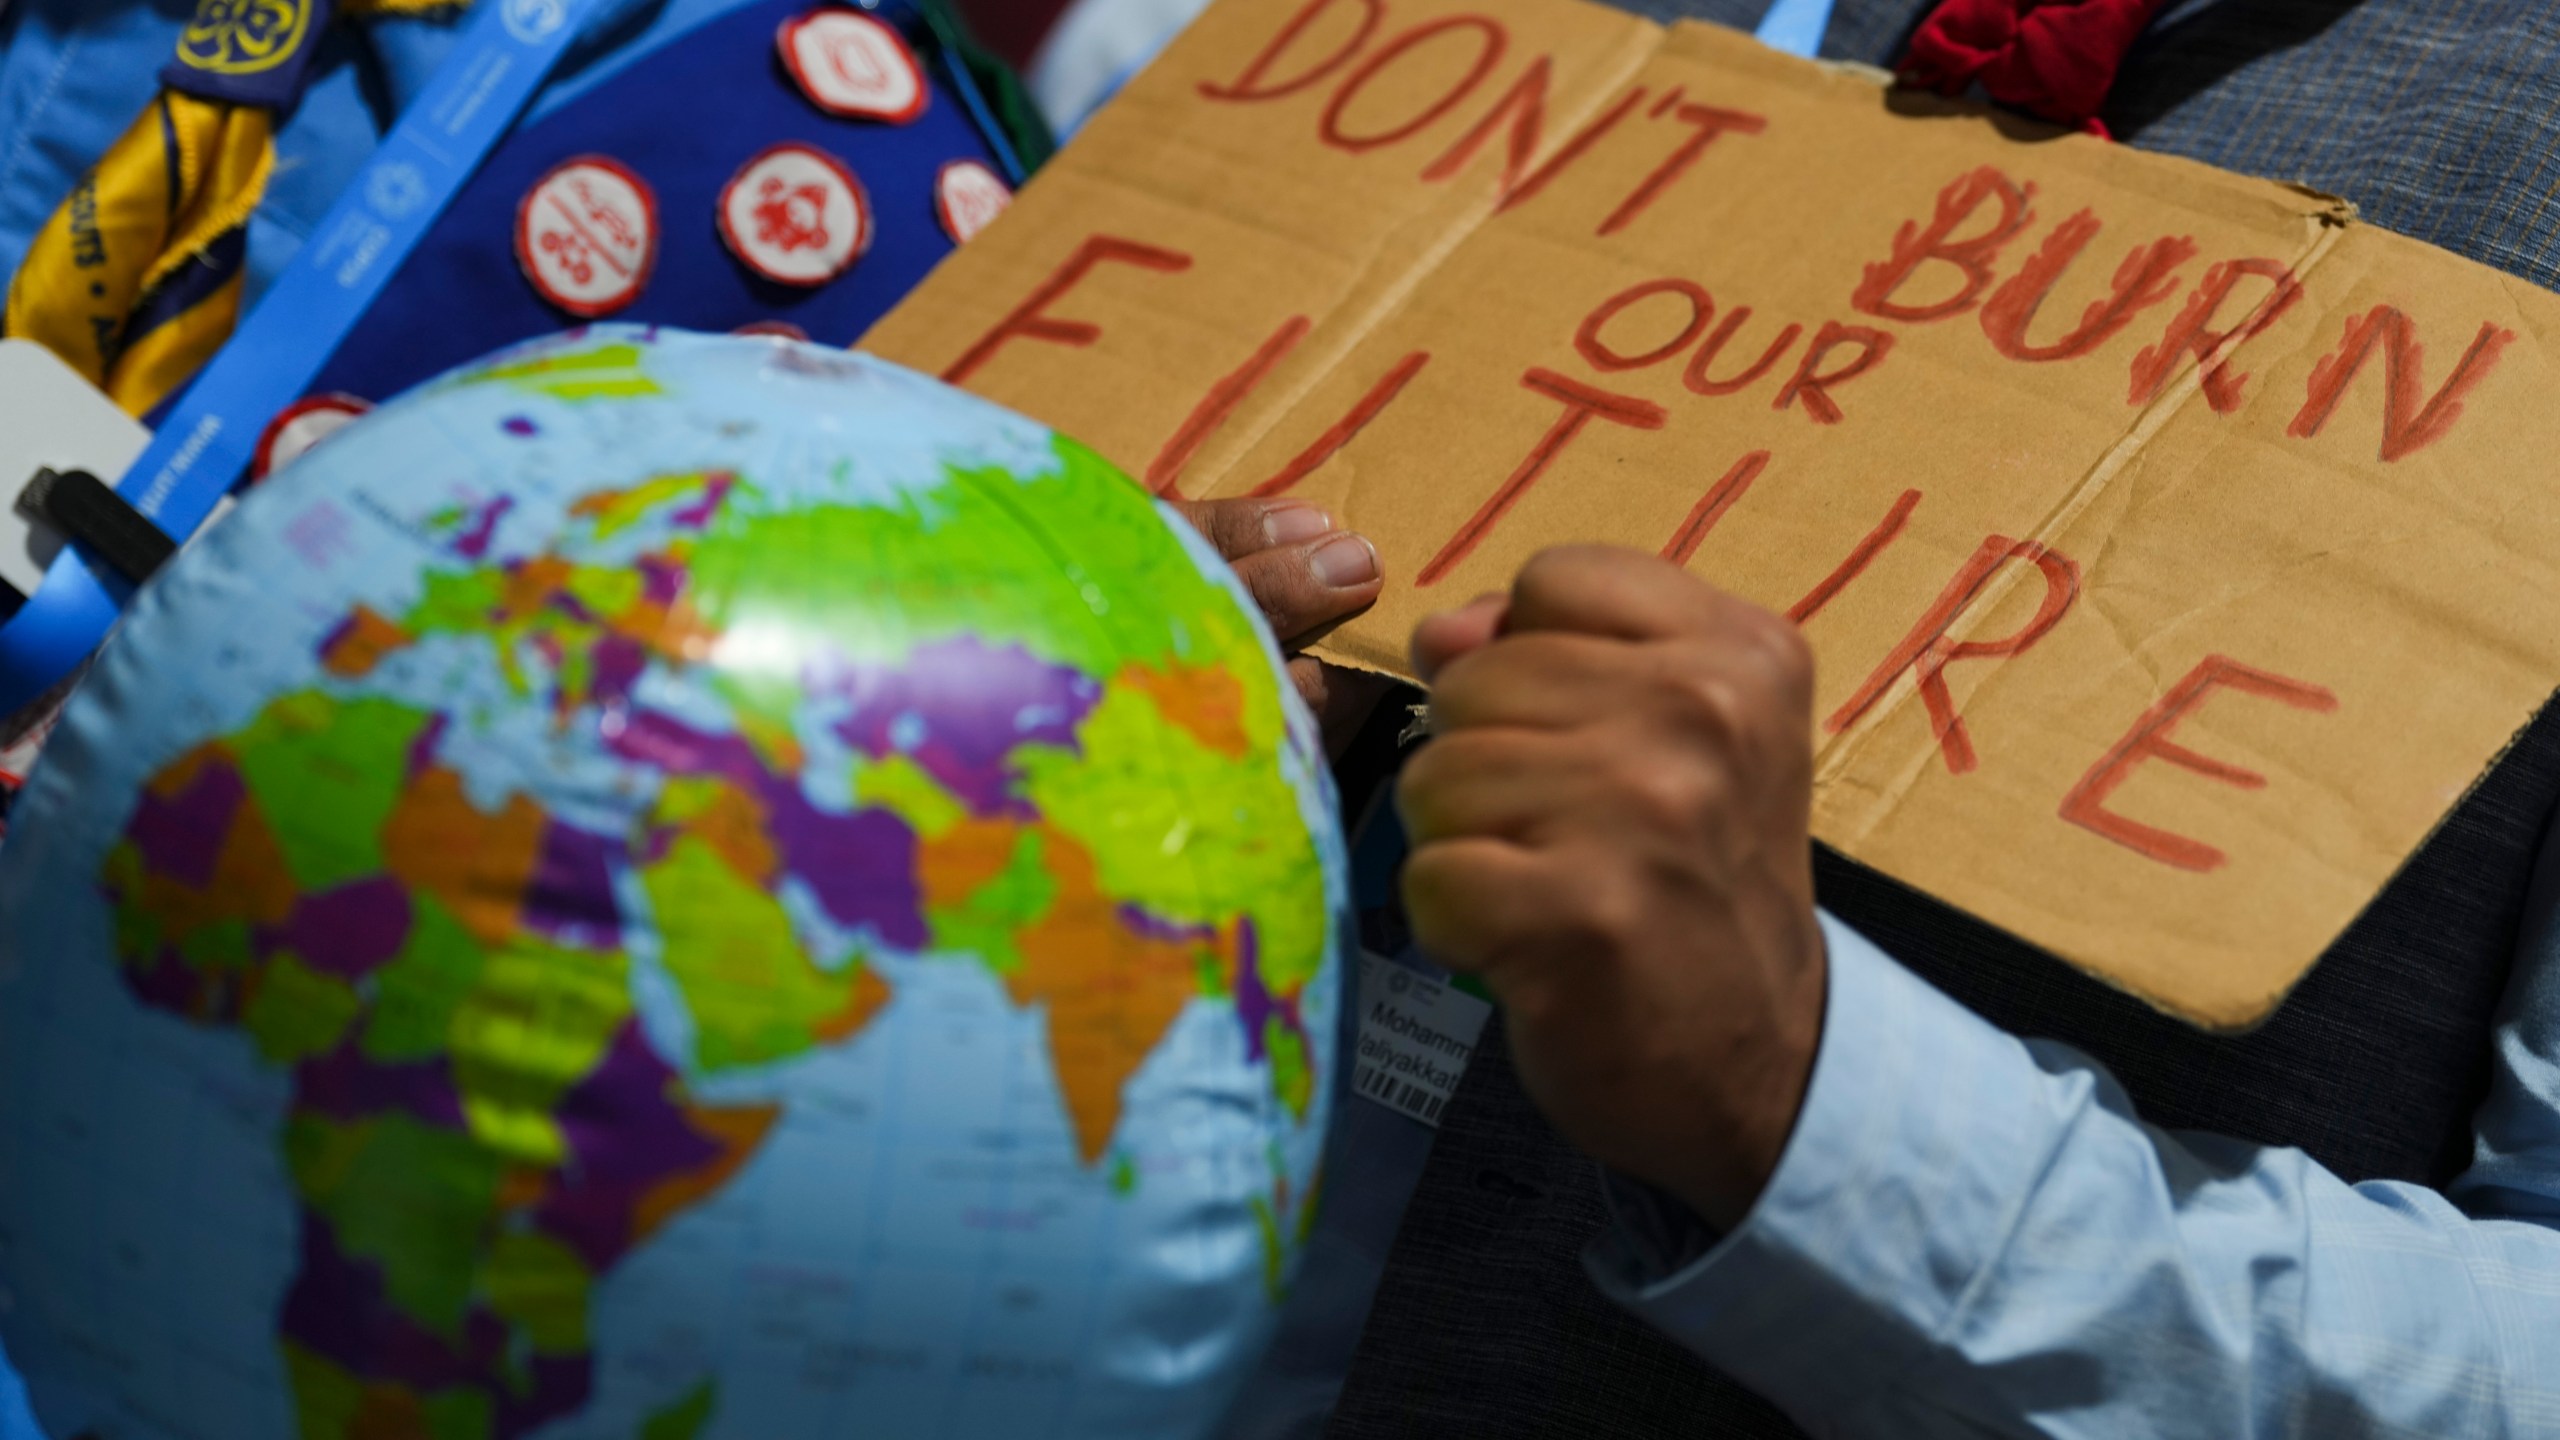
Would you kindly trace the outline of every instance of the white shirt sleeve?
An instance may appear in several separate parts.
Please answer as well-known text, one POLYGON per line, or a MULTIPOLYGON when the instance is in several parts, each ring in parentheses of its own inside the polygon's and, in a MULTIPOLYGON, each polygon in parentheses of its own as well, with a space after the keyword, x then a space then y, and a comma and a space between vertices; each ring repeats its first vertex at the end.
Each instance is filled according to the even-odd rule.
POLYGON ((2501 1018, 2496 1088, 2479 1116, 2480 1160, 2450 1193, 2386 1181, 2350 1186, 2297 1152, 2145 1126, 2110 1075, 2066 1046, 2017 1040, 1973 1015, 1825 914, 1831 973, 1824 1034, 1805 1102, 1776 1172, 1740 1226, 1718 1239, 1665 1198, 1613 1179, 1618 1222, 1587 1256, 1593 1278, 1615 1299, 1775 1403, 1817 1436, 2320 1437, 2560 1434, 2560 1234, 2543 1222, 2560 1220, 2560 945, 2539 940, 2522 960, 2501 1018))

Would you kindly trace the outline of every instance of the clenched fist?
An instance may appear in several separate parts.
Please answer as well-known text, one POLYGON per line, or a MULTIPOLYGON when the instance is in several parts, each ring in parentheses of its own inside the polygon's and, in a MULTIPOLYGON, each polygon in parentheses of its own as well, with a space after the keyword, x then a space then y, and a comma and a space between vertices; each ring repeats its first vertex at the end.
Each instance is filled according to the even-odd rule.
POLYGON ((1511 1048, 1525 1087, 1561 1132, 1608 1165, 1666 1190, 1719 1227, 1738 1221, 1776 1165, 1805 1092, 1821 1026, 1826 962, 1814 912, 1809 829, 1813 669, 1807 649, 1791 624, 1635 551, 1572 546, 1533 557, 1509 592, 1424 621, 1413 638, 1417 669, 1431 684, 1436 737, 1406 764, 1397 797, 1413 843, 1402 886, 1416 936, 1435 960, 1482 976, 1506 1009, 1511 1048))

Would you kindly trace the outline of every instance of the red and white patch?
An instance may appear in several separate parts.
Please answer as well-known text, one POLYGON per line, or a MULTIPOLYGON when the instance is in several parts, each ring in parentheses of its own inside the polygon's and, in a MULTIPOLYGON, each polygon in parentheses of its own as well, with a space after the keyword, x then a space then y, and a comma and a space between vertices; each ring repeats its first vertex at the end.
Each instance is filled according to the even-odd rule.
POLYGON ((718 223, 726 244, 749 267, 770 280, 797 286, 817 286, 845 272, 869 247, 872 229, 870 206, 858 179, 841 161, 808 145, 786 143, 772 146, 749 160, 730 180, 719 200, 718 223))
POLYGON ((515 247, 521 270, 548 302, 571 315, 593 318, 621 309, 637 297, 655 265, 659 228, 655 197, 644 181, 617 160, 589 154, 569 159, 546 173, 522 197, 517 212, 515 247))
POLYGON ((804 343, 810 340, 808 333, 801 327, 791 322, 779 320, 759 320, 739 326, 729 333, 738 336, 753 336, 785 339, 804 343))
POLYGON ((253 483, 286 466, 331 434, 374 408, 369 401, 341 393, 326 393, 303 398, 278 411, 262 432, 253 456, 249 475, 253 483))
POLYGON ((924 111, 930 91, 917 58, 900 35, 887 24, 857 11, 830 7, 811 11, 783 23, 776 37, 782 63, 814 105, 830 114, 905 124, 924 111))
POLYGON ((943 228, 955 243, 967 243, 1011 204, 1012 191, 1002 178, 982 163, 972 160, 960 160, 946 163, 938 174, 935 191, 936 210, 943 228))

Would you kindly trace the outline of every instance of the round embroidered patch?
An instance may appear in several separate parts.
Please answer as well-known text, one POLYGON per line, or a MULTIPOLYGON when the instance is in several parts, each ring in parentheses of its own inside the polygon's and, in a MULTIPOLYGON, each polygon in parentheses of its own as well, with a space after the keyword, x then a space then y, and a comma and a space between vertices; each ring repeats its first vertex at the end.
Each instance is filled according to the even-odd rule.
POLYGON ((853 173, 834 157, 807 145, 785 142, 762 151, 738 170, 721 193, 718 215, 719 229, 730 250, 758 274, 784 284, 809 287, 821 284, 846 271, 869 247, 872 225, 867 197, 853 173))
POLYGON ((280 470, 332 433, 374 408, 371 403, 355 396, 332 392, 308 396, 281 409, 263 429, 254 451, 249 474, 253 484, 280 470))
POLYGON ((809 334, 799 325, 783 320, 767 319, 746 323, 735 328, 729 333, 739 336, 764 336, 803 342, 811 340, 809 334))
POLYGON ((981 162, 966 159, 946 163, 938 173, 935 190, 936 209, 943 228, 955 243, 966 243, 996 218, 1011 202, 1012 192, 1003 179, 981 162))
POLYGON ((830 7, 811 11, 783 23, 776 38, 782 62, 814 105, 831 114, 901 124, 914 120, 925 108, 930 91, 917 58, 896 30, 871 16, 852 10, 830 7))
POLYGON ((638 296, 655 263, 659 227, 655 198, 646 183, 621 163, 599 154, 571 157, 542 176, 520 199, 514 244, 521 270, 546 300, 571 315, 593 319, 621 309, 638 296))

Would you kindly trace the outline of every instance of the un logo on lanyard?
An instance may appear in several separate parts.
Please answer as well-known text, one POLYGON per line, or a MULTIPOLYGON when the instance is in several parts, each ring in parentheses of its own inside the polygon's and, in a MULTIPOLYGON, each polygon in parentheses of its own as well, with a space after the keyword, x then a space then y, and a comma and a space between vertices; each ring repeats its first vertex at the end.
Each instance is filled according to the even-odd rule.
POLYGON ((537 44, 557 30, 567 17, 566 0, 504 0, 503 13, 507 29, 523 44, 537 44))
POLYGON ((195 15, 177 41, 178 62, 193 69, 224 75, 253 75, 272 70, 294 57, 312 28, 312 0, 200 0, 195 15))

